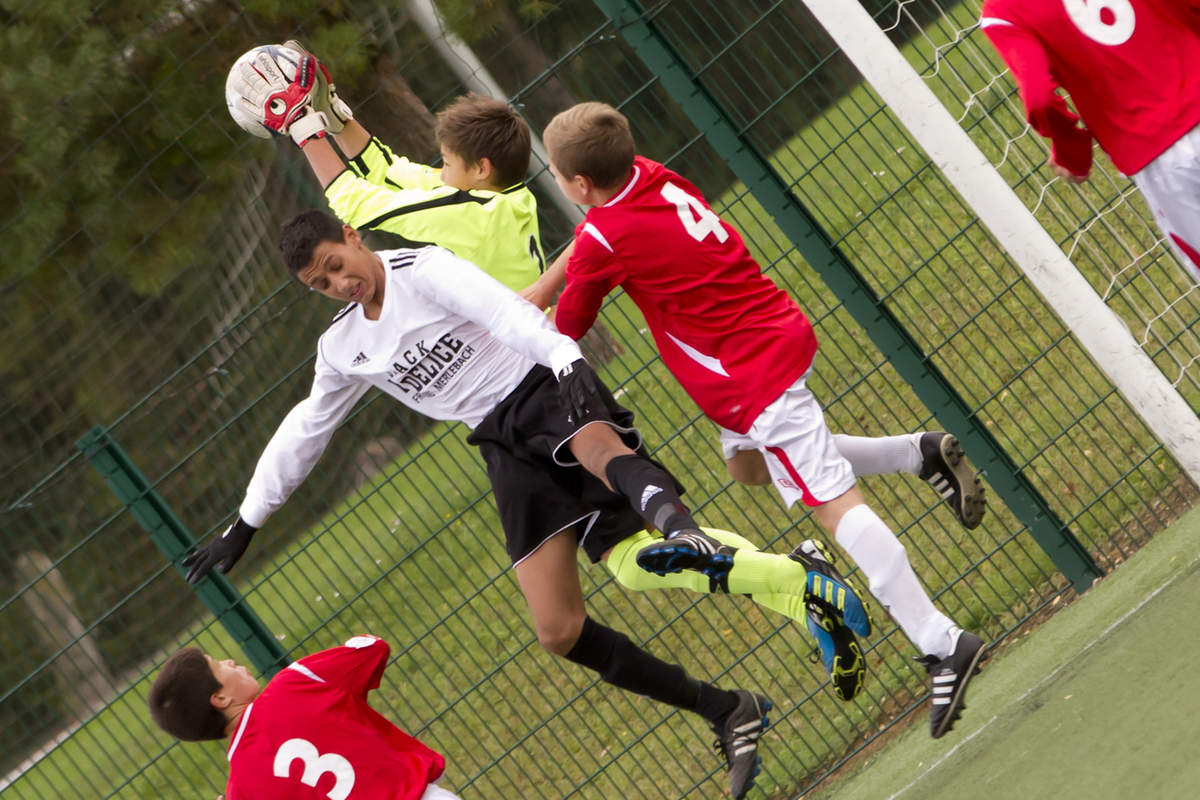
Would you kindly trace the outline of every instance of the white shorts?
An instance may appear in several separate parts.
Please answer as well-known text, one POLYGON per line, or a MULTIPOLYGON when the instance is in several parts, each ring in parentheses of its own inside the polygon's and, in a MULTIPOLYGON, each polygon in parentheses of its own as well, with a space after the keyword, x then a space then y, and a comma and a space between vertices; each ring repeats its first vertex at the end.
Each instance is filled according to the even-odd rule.
POLYGON ((1200 283, 1200 125, 1187 133, 1132 177, 1139 190, 1145 198, 1159 226, 1182 263, 1190 272, 1194 280, 1200 283))
POLYGON ((436 784, 429 784, 422 796, 420 800, 460 800, 459 796, 451 792, 440 787, 436 784))
POLYGON ((801 499, 807 506, 818 506, 840 496, 855 486, 855 477, 850 464, 839 452, 828 428, 820 405, 806 385, 806 373, 758 415, 747 434, 741 434, 725 429, 721 433, 722 450, 727 460, 742 450, 759 450, 763 455, 773 483, 788 507, 801 499))

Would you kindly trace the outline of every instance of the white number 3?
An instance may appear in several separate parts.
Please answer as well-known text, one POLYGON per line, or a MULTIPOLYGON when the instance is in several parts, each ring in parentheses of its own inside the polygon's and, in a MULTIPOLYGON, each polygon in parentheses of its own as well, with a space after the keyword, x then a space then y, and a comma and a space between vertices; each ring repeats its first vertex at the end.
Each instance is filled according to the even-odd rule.
POLYGON ((696 198, 670 182, 666 182, 660 193, 665 200, 675 205, 679 217, 689 235, 697 241, 701 241, 710 234, 715 235, 718 242, 724 243, 729 235, 722 225, 717 215, 707 208, 696 198))
POLYGON ((347 759, 335 753, 320 754, 312 743, 302 738, 294 738, 282 744, 276 753, 273 765, 273 772, 276 777, 288 778, 292 762, 298 759, 304 764, 304 770, 300 777, 301 783, 315 788, 321 775, 331 772, 335 777, 335 785, 326 795, 332 800, 346 800, 355 783, 355 774, 353 768, 347 759))
POLYGON ((1064 8, 1073 23, 1088 37, 1102 44, 1112 46, 1123 44, 1132 36, 1135 26, 1135 12, 1129 0, 1062 0, 1064 8))

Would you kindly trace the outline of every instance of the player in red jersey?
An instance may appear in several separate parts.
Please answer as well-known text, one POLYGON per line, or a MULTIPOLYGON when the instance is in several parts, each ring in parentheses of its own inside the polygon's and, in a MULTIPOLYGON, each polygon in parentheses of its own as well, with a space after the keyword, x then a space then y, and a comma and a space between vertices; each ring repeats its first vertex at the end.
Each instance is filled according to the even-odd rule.
MULTIPOLYGON (((827 428, 821 408, 805 384, 818 345, 809 322, 790 297, 764 275, 736 231, 718 217, 691 183, 662 165, 637 155, 626 117, 603 103, 582 103, 556 116, 543 132, 552 172, 567 198, 590 209, 578 228, 555 318, 561 331, 577 339, 592 325, 605 295, 619 285, 641 309, 665 363, 702 410, 722 428, 722 442, 732 476, 745 482, 774 483, 788 505, 799 499, 811 506, 815 517, 862 568, 872 591, 922 653, 933 680, 932 734, 936 739, 949 730, 961 709, 967 686, 983 655, 984 641, 957 626, 934 606, 917 578, 897 537, 865 503, 852 468, 827 428)), ((686 534, 648 544, 637 554, 639 566, 658 574, 706 568, 711 546, 686 534)))
POLYGON ((367 703, 367 693, 378 687, 390 652, 387 643, 375 636, 353 636, 347 643, 303 658, 277 673, 261 691, 256 677, 232 660, 217 661, 196 647, 184 648, 169 657, 150 688, 148 703, 153 720, 165 731, 185 741, 229 739, 228 756, 230 767, 225 800, 344 800, 349 797, 367 800, 454 800, 458 796, 434 783, 444 773, 444 758, 388 721, 367 703))
POLYGON ((1091 170, 1093 137, 1121 172, 1131 177, 1145 197, 1159 225, 1185 265, 1200 281, 1200 78, 1200 15, 1195 0, 1051 0, 1033 3, 1022 0, 984 0, 980 26, 1011 69, 1032 128, 1052 141, 1049 163, 1057 175, 1073 182, 1083 181, 1091 170), (1057 91, 1061 86, 1069 95, 1079 116, 1072 112, 1057 91))

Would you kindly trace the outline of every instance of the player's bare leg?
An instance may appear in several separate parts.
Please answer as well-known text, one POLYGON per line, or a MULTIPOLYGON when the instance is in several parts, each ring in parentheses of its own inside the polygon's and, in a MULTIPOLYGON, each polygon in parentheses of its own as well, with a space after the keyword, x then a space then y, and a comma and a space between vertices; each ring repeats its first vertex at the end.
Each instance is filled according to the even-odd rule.
POLYGON ((633 643, 627 636, 592 620, 586 613, 576 565, 576 539, 573 531, 564 531, 550 538, 513 568, 530 609, 539 641, 544 649, 594 671, 605 681, 624 689, 701 715, 712 725, 727 761, 731 794, 741 798, 750 787, 760 768, 756 742, 769 723, 765 712, 772 706, 766 697, 743 690, 724 690, 689 676, 681 666, 664 662, 633 643))
POLYGON ((634 455, 634 451, 623 442, 617 432, 607 422, 594 422, 581 428, 568 442, 568 448, 584 469, 603 481, 608 488, 615 491, 606 473, 609 463, 618 456, 634 455))
POLYGON ((547 651, 565 657, 577 640, 587 615, 579 579, 576 557, 577 544, 573 532, 568 530, 557 534, 543 544, 533 553, 514 566, 515 574, 530 611, 539 644, 547 651))

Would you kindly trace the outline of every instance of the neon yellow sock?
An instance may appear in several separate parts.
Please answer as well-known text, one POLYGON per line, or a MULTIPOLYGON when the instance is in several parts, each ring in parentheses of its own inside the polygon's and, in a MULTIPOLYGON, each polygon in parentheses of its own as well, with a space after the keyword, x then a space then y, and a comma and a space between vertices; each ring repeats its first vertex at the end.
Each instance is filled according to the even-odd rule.
MULTIPOLYGON (((800 623, 805 623, 807 616, 802 584, 801 594, 752 592, 750 596, 755 603, 800 623)), ((735 533, 718 529, 702 528, 703 532, 727 545, 737 548, 741 551, 757 551, 760 549, 748 540, 735 533)))
POLYGON ((619 542, 611 551, 605 565, 617 581, 627 588, 636 591, 644 591, 652 589, 681 588, 700 593, 709 593, 709 579, 701 573, 688 570, 660 576, 642 569, 636 562, 636 553, 644 547, 662 538, 643 530, 619 542))
MULTIPOLYGON (((643 547, 661 538, 644 531, 640 531, 615 545, 604 564, 618 582, 627 588, 636 591, 655 589, 680 588, 703 594, 710 594, 710 580, 703 574, 689 570, 658 576, 639 567, 636 562, 636 554, 643 547)), ((749 592, 752 600, 760 605, 801 623, 807 618, 803 597, 805 573, 801 565, 782 557, 799 570, 799 595, 782 592, 749 592)), ((734 533, 717 529, 703 528, 704 532, 724 543, 739 549, 739 554, 735 560, 735 571, 744 554, 753 553, 762 556, 771 556, 759 552, 750 541, 734 533)), ((770 560, 767 567, 773 569, 776 563, 770 560)), ((735 590, 731 587, 731 592, 747 593, 735 590)))
POLYGON ((706 528, 701 528, 701 531, 724 544, 728 545, 735 548, 756 551, 761 550, 758 546, 736 533, 720 529, 706 528))
POLYGON ((767 553, 755 550, 739 550, 735 556, 733 566, 729 573, 727 583, 730 592, 741 594, 792 594, 803 595, 806 586, 807 572, 801 564, 790 559, 786 555, 767 553))
POLYGON ((755 593, 750 595, 754 602, 763 607, 774 611, 801 624, 806 624, 807 612, 804 599, 801 595, 787 594, 771 594, 755 593))

